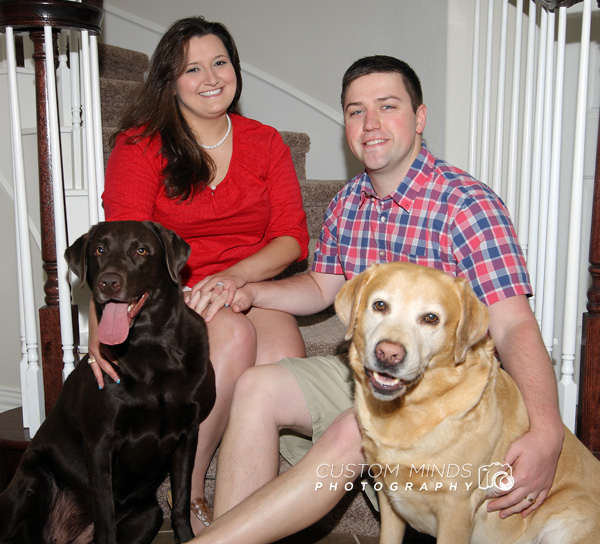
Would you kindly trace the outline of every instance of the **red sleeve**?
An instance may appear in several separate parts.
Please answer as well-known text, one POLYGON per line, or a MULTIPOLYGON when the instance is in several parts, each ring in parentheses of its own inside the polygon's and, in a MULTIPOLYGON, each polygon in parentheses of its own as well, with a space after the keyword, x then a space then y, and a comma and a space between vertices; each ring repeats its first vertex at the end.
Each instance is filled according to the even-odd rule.
POLYGON ((126 134, 120 134, 117 138, 115 146, 109 158, 106 170, 105 181, 105 189, 102 197, 104 205, 106 219, 110 221, 123 220, 151 220, 159 191, 162 187, 162 161, 159 154, 160 146, 159 142, 145 140, 135 143, 128 143, 128 138, 126 134))
POLYGON ((275 130, 271 148, 270 162, 266 181, 269 188, 272 207, 270 224, 267 233, 267 237, 269 241, 281 236, 290 236, 296 239, 301 249, 300 261, 307 257, 309 236, 307 229, 306 216, 303 206, 300 187, 293 163, 289 147, 285 145, 280 135, 275 130))

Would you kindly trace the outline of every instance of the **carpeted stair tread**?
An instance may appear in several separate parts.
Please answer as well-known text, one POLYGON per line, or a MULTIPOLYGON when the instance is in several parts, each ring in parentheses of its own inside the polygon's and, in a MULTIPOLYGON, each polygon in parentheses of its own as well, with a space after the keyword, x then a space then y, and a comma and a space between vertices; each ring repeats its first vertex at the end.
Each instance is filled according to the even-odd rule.
POLYGON ((303 133, 284 131, 279 131, 285 144, 290 148, 292 157, 298 178, 301 180, 306 179, 306 154, 310 149, 310 139, 307 134, 303 133))
POLYGON ((305 341, 307 357, 318 355, 333 354, 338 352, 344 340, 346 329, 335 313, 328 313, 324 312, 319 314, 308 316, 300 316, 296 318, 300 327, 301 333, 305 341))
POLYGON ((140 85, 140 82, 125 81, 114 79, 100 78, 100 93, 102 104, 102 127, 117 127, 127 107, 131 104, 137 93, 140 85))
POLYGON ((101 78, 115 79, 127 81, 135 81, 140 82, 144 81, 144 76, 149 68, 149 59, 146 54, 107 44, 99 43, 98 48, 99 74, 101 78))

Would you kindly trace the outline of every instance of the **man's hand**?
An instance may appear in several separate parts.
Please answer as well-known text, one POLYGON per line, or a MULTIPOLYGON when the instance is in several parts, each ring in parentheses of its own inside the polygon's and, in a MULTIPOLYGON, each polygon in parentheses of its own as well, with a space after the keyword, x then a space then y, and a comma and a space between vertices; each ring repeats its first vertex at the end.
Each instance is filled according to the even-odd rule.
POLYGON ((231 306, 234 312, 239 313, 247 311, 253 304, 254 298, 254 294, 252 288, 252 284, 247 284, 247 285, 237 290, 233 299, 231 306))
POLYGON ((531 430, 511 444, 504 461, 512 467, 512 475, 515 481, 513 487, 505 494, 489 502, 487 508, 489 512, 500 510, 500 517, 505 518, 516 513, 520 513, 522 517, 526 517, 541 505, 547 496, 553 481, 559 456, 561 451, 564 434, 564 427, 553 431, 531 430))

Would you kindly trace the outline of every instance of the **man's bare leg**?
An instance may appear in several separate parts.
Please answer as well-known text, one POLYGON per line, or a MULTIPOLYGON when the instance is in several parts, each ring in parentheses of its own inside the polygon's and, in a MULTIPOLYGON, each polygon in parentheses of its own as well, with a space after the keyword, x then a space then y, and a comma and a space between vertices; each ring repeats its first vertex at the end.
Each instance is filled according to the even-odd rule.
POLYGON ((267 544, 295 533, 313 524, 329 512, 339 501, 345 493, 345 484, 353 480, 344 476, 337 478, 331 477, 332 470, 318 471, 324 465, 338 467, 365 463, 361 451, 361 440, 359 428, 353 410, 349 409, 338 417, 299 463, 281 475, 273 479, 249 497, 214 521, 211 525, 192 541, 197 544, 205 543, 220 544, 267 544), (323 484, 318 490, 316 484, 323 484))

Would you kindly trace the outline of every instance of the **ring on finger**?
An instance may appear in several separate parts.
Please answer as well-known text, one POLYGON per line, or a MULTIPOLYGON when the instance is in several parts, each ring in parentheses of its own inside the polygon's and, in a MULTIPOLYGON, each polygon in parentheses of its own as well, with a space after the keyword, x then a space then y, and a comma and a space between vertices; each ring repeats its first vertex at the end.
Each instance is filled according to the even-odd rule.
POLYGON ((90 365, 97 362, 94 356, 93 355, 89 355, 88 360, 88 364, 90 365))
POLYGON ((219 286, 224 287, 224 286, 223 282, 220 281, 216 283, 216 286, 219 286))
POLYGON ((524 499, 530 503, 533 504, 536 502, 536 499, 529 497, 529 495, 527 495, 524 499))

